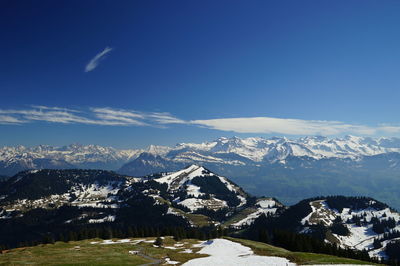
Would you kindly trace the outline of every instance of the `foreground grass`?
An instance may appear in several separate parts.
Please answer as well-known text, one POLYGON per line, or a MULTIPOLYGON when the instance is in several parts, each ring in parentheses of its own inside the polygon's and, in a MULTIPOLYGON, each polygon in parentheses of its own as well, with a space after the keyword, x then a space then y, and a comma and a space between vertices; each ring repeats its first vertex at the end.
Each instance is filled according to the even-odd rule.
MULTIPOLYGON (((110 244, 106 245, 102 244, 103 240, 99 239, 95 239, 78 241, 72 241, 67 243, 61 242, 57 242, 53 244, 40 245, 32 247, 26 247, 9 250, 0 255, 0 265, 95 265, 140 265, 157 261, 158 259, 161 265, 166 262, 166 258, 183 263, 194 258, 205 256, 196 253, 200 248, 192 248, 192 244, 197 244, 199 240, 184 240, 176 243, 172 238, 166 237, 164 240, 164 247, 173 246, 178 243, 183 244, 177 249, 170 249, 161 247, 154 247, 153 242, 149 243, 142 242, 138 244, 126 243, 110 244), (148 259, 138 255, 128 254, 131 250, 136 250, 153 259, 148 259), (187 248, 193 249, 193 253, 179 253, 187 248), (96 244, 91 244, 91 242, 100 242, 96 244)), ((140 238, 149 241, 154 241, 154 238, 140 238)), ((135 237, 130 239, 137 240, 135 237)))
MULTIPOLYGON (((125 243, 102 244, 104 240, 98 239, 66 242, 57 242, 53 244, 40 245, 32 247, 19 248, 6 251, 0 254, 0 265, 144 265, 148 263, 165 264, 167 258, 180 264, 184 263, 192 259, 207 256, 195 253, 201 248, 193 248, 193 244, 198 244, 200 240, 186 239, 176 242, 170 237, 165 237, 163 243, 163 247, 154 247, 153 242, 156 238, 129 238, 133 241, 138 240, 148 241, 135 244, 131 242, 125 243), (128 253, 133 250, 139 251, 141 255, 133 255, 128 253), (186 249, 191 249, 192 253, 181 253, 186 249)), ((241 244, 249 247, 258 255, 284 257, 298 264, 372 264, 367 262, 344 258, 321 254, 298 252, 292 252, 281 248, 258 242, 248 240, 226 237, 226 239, 237 242, 241 244)))
POLYGON ((368 262, 351 259, 338 257, 330 255, 322 254, 311 253, 301 252, 292 252, 285 249, 273 246, 264 243, 248 240, 228 237, 224 237, 227 239, 241 244, 250 247, 256 255, 271 256, 284 257, 288 259, 292 262, 303 265, 312 264, 351 264, 374 265, 380 265, 368 262))

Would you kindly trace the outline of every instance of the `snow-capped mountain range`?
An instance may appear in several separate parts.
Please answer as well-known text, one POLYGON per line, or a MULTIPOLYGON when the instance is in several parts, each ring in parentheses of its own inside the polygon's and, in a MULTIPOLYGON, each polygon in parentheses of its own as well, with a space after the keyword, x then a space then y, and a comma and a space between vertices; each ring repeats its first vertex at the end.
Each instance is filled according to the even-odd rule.
POLYGON ((368 196, 373 196, 388 203, 395 208, 400 208, 400 192, 393 191, 393 187, 400 186, 400 138, 369 138, 350 136, 339 138, 329 138, 316 136, 296 139, 278 138, 220 138, 214 141, 197 144, 189 143, 182 143, 170 148, 153 146, 141 153, 138 157, 123 165, 117 172, 133 176, 141 176, 160 171, 175 171, 184 167, 189 164, 201 164, 213 171, 229 177, 235 182, 254 195, 267 195, 281 199, 286 204, 293 204, 303 198, 314 197, 320 195, 338 195, 343 194, 351 196, 363 195, 368 196))
POLYGON ((400 152, 400 138, 370 138, 351 136, 347 136, 343 138, 330 138, 318 136, 314 137, 305 137, 297 139, 290 139, 283 137, 261 138, 240 138, 236 137, 228 138, 223 137, 213 141, 198 144, 194 143, 180 143, 173 147, 151 145, 146 149, 126 149, 122 150, 109 147, 104 147, 97 145, 85 145, 73 144, 68 146, 58 147, 43 145, 28 148, 23 146, 0 148, 0 162, 7 166, 18 163, 28 168, 36 168, 37 164, 34 160, 49 160, 49 163, 58 164, 69 164, 75 166, 84 166, 92 164, 104 164, 108 169, 112 165, 121 165, 136 158, 143 152, 164 157, 173 158, 177 161, 186 161, 193 160, 232 164, 244 164, 246 159, 253 162, 270 161, 268 162, 283 161, 289 156, 305 156, 316 159, 327 158, 349 158, 356 159, 362 156, 369 156, 392 152, 400 152), (234 154, 239 156, 235 159, 229 158, 224 158, 223 154, 234 154))
POLYGON ((116 169, 125 163, 137 157, 144 150, 120 150, 109 147, 104 147, 97 145, 85 145, 74 144, 61 147, 56 147, 45 145, 30 147, 19 146, 15 147, 6 147, 0 148, 0 174, 9 175, 13 175, 20 171, 32 169, 58 169, 81 168, 116 169))
POLYGON ((304 198, 322 195, 336 195, 343 194, 353 196, 361 195, 372 196, 387 203, 400 210, 400 193, 391 188, 400 186, 400 138, 375 138, 348 136, 341 138, 331 138, 314 136, 292 139, 283 137, 261 138, 222 138, 202 143, 181 143, 172 147, 151 145, 146 149, 128 149, 122 150, 94 145, 72 145, 61 147, 43 146, 29 147, 5 147, 0 149, 0 176, 12 176, 20 171, 32 169, 95 169, 114 170, 121 174, 138 177, 160 172, 168 172, 177 171, 191 164, 200 164, 213 171, 229 177, 247 191, 254 195, 267 195, 281 199, 286 204, 293 204, 304 198))
MULTIPOLYGON (((33 147, 27 147, 21 146, 0 148, 0 174, 12 175, 21 170, 51 168, 96 168, 116 170, 122 166, 125 170, 129 170, 129 166, 123 165, 137 158, 144 153, 170 160, 176 163, 189 163, 193 162, 235 165, 242 165, 280 162, 284 163, 288 157, 309 157, 317 160, 327 158, 347 158, 356 160, 364 156, 371 156, 393 152, 400 153, 400 138, 371 138, 348 136, 341 138, 331 138, 317 136, 292 139, 283 137, 261 138, 240 138, 236 137, 228 138, 223 137, 213 141, 198 144, 194 143, 180 143, 173 147, 151 145, 146 149, 118 149, 96 145, 82 145, 76 144, 60 147, 41 145, 33 147)), ((148 174, 155 172, 151 170, 148 174)))
MULTIPOLYGON (((174 148, 166 149, 164 146, 159 149, 152 147, 150 153, 160 155, 164 155, 169 157, 173 154, 179 153, 180 155, 177 160, 192 157, 196 159, 196 155, 200 159, 202 153, 207 152, 214 155, 218 158, 218 154, 235 154, 255 162, 267 161, 272 162, 285 160, 289 156, 294 156, 298 157, 305 156, 316 159, 327 158, 350 158, 355 159, 361 156, 369 156, 392 152, 400 152, 400 138, 367 138, 352 136, 347 136, 343 138, 330 138, 319 136, 313 137, 305 137, 297 139, 289 139, 284 137, 262 138, 248 138, 242 139, 237 137, 227 138, 220 138, 214 141, 197 144, 189 143, 185 143, 177 144, 174 148)), ((204 154, 204 160, 208 159, 204 154)), ((233 159, 230 163, 236 163, 233 159)))

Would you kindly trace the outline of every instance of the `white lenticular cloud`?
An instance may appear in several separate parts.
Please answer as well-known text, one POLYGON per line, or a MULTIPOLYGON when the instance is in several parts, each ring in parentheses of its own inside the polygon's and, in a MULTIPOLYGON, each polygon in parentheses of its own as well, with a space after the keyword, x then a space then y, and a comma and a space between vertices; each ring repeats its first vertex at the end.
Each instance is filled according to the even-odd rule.
POLYGON ((107 54, 113 50, 112 48, 108 47, 106 47, 102 52, 98 53, 95 57, 91 59, 85 67, 85 72, 89 72, 95 69, 99 64, 102 59, 104 59, 107 54))
POLYGON ((250 117, 248 118, 223 118, 219 119, 197 120, 191 121, 191 123, 197 125, 213 129, 225 131, 231 131, 239 133, 279 134, 290 135, 336 135, 345 133, 349 133, 365 135, 373 135, 377 132, 377 128, 359 125, 355 125, 347 124, 342 122, 334 121, 303 120, 297 119, 288 119, 265 117, 250 117))

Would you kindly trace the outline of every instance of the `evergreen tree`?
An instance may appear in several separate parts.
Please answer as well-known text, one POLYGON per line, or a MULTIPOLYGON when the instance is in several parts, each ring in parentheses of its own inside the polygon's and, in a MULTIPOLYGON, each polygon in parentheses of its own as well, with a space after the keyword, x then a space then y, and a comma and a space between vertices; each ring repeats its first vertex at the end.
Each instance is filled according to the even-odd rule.
POLYGON ((155 241, 154 244, 154 245, 159 246, 159 247, 163 245, 163 239, 159 236, 158 236, 155 241))

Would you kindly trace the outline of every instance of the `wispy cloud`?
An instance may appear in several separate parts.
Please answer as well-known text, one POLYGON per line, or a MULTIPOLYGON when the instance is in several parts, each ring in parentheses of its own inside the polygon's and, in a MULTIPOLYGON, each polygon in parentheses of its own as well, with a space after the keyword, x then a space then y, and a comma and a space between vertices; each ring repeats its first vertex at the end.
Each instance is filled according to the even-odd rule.
POLYGON ((150 126, 159 127, 160 125, 181 123, 185 123, 184 121, 177 118, 168 113, 148 112, 140 112, 132 110, 116 109, 107 107, 95 108, 90 108, 86 110, 77 110, 59 107, 33 106, 31 108, 23 109, 16 109, 0 110, 0 124, 14 124, 31 123, 37 121, 47 122, 52 123, 71 124, 102 125, 107 126, 150 126))
POLYGON ((120 109, 105 107, 95 107, 84 109, 72 109, 60 107, 36 106, 31 107, 23 109, 0 109, 0 124, 5 125, 14 125, 38 122, 56 123, 63 124, 76 124, 110 126, 130 126, 153 127, 164 128, 169 125, 178 124, 185 124, 189 126, 201 127, 216 130, 240 133, 269 134, 292 135, 341 135, 345 134, 364 135, 396 135, 400 134, 400 125, 383 124, 372 126, 354 124, 337 121, 309 120, 266 117, 245 117, 195 120, 188 121, 174 116, 169 113, 163 112, 146 112, 134 110, 120 109))
POLYGON ((398 125, 392 125, 382 124, 384 125, 380 125, 379 128, 380 130, 388 133, 389 134, 399 134, 400 132, 400 126, 398 125))
POLYGON ((227 118, 203 120, 195 120, 190 123, 213 129, 225 131, 231 131, 239 133, 249 133, 272 134, 297 135, 335 135, 347 133, 366 135, 372 135, 376 133, 378 129, 377 128, 360 125, 354 125, 336 121, 301 120, 299 119, 286 119, 266 117, 251 117, 247 118, 227 118))
POLYGON ((85 72, 89 72, 95 69, 99 64, 106 56, 109 52, 110 53, 113 49, 114 48, 106 47, 103 51, 97 54, 96 55, 96 56, 91 59, 85 67, 85 72))
POLYGON ((120 109, 104 108, 91 108, 92 111, 98 119, 102 121, 106 121, 116 123, 116 125, 129 125, 144 126, 148 126, 148 124, 140 120, 146 119, 144 118, 146 117, 142 115, 133 111, 129 111, 120 109))
POLYGON ((151 113, 147 115, 149 116, 148 117, 152 119, 158 123, 163 124, 184 124, 188 123, 187 121, 177 118, 168 113, 151 113))
POLYGON ((21 124, 26 122, 22 120, 19 120, 19 119, 12 116, 6 115, 0 115, 0 124, 6 125, 13 124, 21 124))

